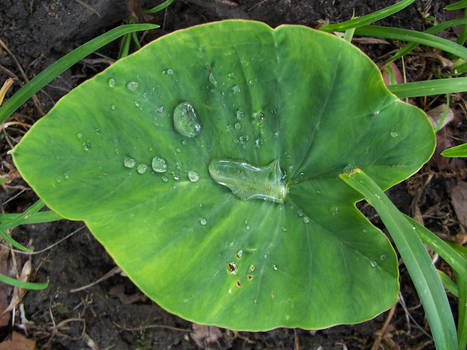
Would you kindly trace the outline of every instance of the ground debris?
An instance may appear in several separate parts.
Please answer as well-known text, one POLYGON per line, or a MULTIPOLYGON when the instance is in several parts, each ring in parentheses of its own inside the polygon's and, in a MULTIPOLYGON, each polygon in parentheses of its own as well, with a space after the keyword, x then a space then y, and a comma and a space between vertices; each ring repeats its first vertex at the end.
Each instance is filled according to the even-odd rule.
POLYGON ((19 333, 15 332, 13 332, 11 338, 0 343, 0 350, 34 350, 35 348, 36 342, 35 340, 26 338, 25 336, 19 333))
POLYGON ((200 349, 204 349, 208 347, 209 344, 217 343, 220 338, 222 338, 222 333, 218 327, 201 325, 194 323, 192 326, 193 330, 190 335, 193 340, 200 349))

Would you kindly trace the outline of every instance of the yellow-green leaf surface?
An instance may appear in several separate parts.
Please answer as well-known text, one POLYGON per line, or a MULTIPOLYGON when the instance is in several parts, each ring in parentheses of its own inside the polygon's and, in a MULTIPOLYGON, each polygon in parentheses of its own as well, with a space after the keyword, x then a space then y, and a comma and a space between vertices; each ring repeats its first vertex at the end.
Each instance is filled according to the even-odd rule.
POLYGON ((398 289, 397 259, 388 239, 356 210, 354 204, 362 196, 339 180, 338 176, 348 164, 362 168, 385 189, 416 172, 434 151, 434 133, 423 111, 401 102, 385 88, 377 67, 354 46, 329 34, 298 26, 281 26, 273 30, 263 23, 235 20, 197 26, 162 37, 70 92, 29 132, 14 150, 14 160, 22 175, 50 208, 67 219, 82 220, 137 286, 168 311, 195 322, 245 330, 265 330, 278 327, 322 328, 337 324, 362 322, 382 312, 396 301, 398 289))

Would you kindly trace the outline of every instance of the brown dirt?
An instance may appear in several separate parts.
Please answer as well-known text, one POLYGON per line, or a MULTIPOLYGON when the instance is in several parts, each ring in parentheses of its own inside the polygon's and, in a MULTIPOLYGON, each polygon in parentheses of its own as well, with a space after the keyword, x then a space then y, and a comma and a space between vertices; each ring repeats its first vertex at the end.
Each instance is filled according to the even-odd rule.
MULTIPOLYGON (((387 317, 387 312, 370 321, 351 326, 340 326, 318 331, 283 329, 254 333, 242 332, 238 334, 224 329, 198 327, 165 311, 144 297, 127 278, 118 274, 82 292, 70 293, 71 289, 85 285, 96 280, 115 267, 112 260, 86 228, 46 253, 33 257, 34 279, 41 281, 50 279, 49 289, 28 293, 23 301, 29 323, 20 321, 18 314, 14 324, 0 327, 0 342, 10 336, 15 329, 37 340, 37 349, 75 350, 80 349, 192 349, 198 347, 218 349, 370 349, 387 317)), ((71 49, 128 19, 128 5, 126 0, 23 0, 2 0, 0 4, 0 38, 15 55, 30 78, 71 49)), ((303 0, 177 0, 165 11, 145 20, 160 24, 162 29, 146 34, 145 42, 174 30, 205 22, 229 18, 247 18, 264 21, 273 26, 286 23, 314 26, 326 19, 335 22, 350 18, 354 10, 356 15, 362 15, 388 5, 388 1, 378 0, 303 0)), ((465 227, 461 226, 452 205, 450 191, 465 178, 465 162, 457 160, 449 161, 438 156, 439 150, 433 160, 411 179, 388 191, 391 198, 402 211, 413 214, 421 213, 428 227, 449 240, 465 241, 465 227)), ((405 269, 401 264, 401 292, 407 311, 399 303, 384 338, 384 343, 391 349, 405 348, 434 349, 433 344, 424 332, 429 332, 424 314, 405 269), (413 319, 407 320, 408 312, 413 319)), ((15 197, 25 184, 15 171, 7 151, 19 141, 25 130, 21 127, 12 127, 0 135, 0 175, 8 174, 10 181, 0 192, 1 209, 7 212, 21 212, 37 199, 29 188, 15 197)), ((102 57, 94 54, 56 79, 38 95, 42 108, 46 111, 65 93, 107 66, 102 57)), ((14 229, 14 238, 25 244, 29 243, 36 249, 44 248, 83 225, 79 222, 62 221, 55 223, 24 226, 14 229)), ((441 8, 451 1, 419 1, 404 11, 383 21, 383 25, 423 30, 428 24, 422 13, 434 14, 439 22, 447 18, 441 8)), ((465 138, 465 104, 461 96, 454 96, 452 102, 456 119, 437 135, 444 148, 465 138)), ((408 78, 426 79, 443 69, 437 60, 418 55, 408 61, 407 68, 408 78)), ((24 80, 11 56, 0 48, 0 84, 11 75, 19 77, 11 91, 17 90, 24 80)), ((386 45, 357 44, 377 63, 382 62, 382 56, 395 48, 397 43, 386 45)), ((9 119, 31 124, 41 116, 31 101, 9 119)), ((118 43, 114 43, 99 51, 105 56, 115 58, 118 52, 118 43)), ((434 106, 442 102, 441 98, 417 99, 415 103, 428 109, 431 102, 434 106)), ((361 204, 363 212, 381 227, 379 220, 370 206, 361 204)), ((145 1, 147 7, 156 5, 159 1, 145 1)), ((24 260, 17 256, 18 265, 24 260)), ((440 265, 449 272, 445 264, 440 265)))

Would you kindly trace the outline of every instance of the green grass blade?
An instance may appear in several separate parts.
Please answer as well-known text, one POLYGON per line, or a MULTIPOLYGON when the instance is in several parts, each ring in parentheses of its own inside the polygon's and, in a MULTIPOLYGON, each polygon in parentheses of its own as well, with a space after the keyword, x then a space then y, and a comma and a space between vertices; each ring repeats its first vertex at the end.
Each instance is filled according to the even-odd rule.
POLYGON ((446 10, 455 10, 462 9, 467 7, 467 0, 461 0, 459 1, 449 5, 444 8, 446 10))
POLYGON ((365 196, 367 200, 377 211, 394 241, 415 286, 427 316, 436 346, 437 350, 451 350, 457 347, 456 341, 457 337, 454 321, 443 285, 422 242, 412 226, 388 198, 377 184, 361 170, 356 167, 352 172, 341 174, 340 178, 353 188, 365 196))
MULTIPOLYGON (((458 40, 458 44, 463 45, 467 39, 467 24, 464 24, 462 28, 461 34, 459 36, 458 40)), ((467 18, 467 9, 465 9, 464 12, 464 17, 467 18)))
POLYGON ((437 125, 435 129, 435 133, 437 133, 440 129, 442 126, 449 111, 450 105, 450 98, 449 94, 446 94, 446 106, 443 112, 442 118, 441 119, 437 125))
POLYGON ((174 0, 166 0, 161 4, 154 7, 150 9, 141 9, 145 12, 149 14, 157 13, 158 12, 166 8, 172 4, 174 0))
POLYGON ((467 157, 467 143, 466 143, 453 147, 449 148, 441 152, 441 155, 445 157, 467 157))
MULTIPOLYGON (((447 29, 458 25, 467 24, 467 18, 460 19, 456 19, 444 22, 429 28, 424 32, 430 34, 436 34, 443 31, 447 29)), ((403 47, 385 62, 385 64, 398 59, 406 55, 419 45, 416 43, 410 43, 403 47)))
POLYGON ((41 290, 47 288, 49 283, 48 282, 44 283, 39 283, 25 282, 0 274, 0 282, 11 285, 13 286, 31 290, 41 290))
POLYGON ((428 81, 412 82, 401 84, 389 85, 388 89, 400 98, 415 97, 455 93, 467 91, 467 77, 461 77, 459 78, 453 78, 430 80, 428 81))
POLYGON ((415 230, 422 240, 444 259, 454 270, 463 275, 467 277, 467 260, 450 245, 415 220, 409 216, 405 215, 406 218, 413 227, 416 227, 416 230, 415 230))
POLYGON ((118 59, 128 56, 130 49, 131 39, 130 34, 126 34, 122 39, 121 44, 118 55, 118 59))
POLYGON ((428 46, 437 48, 444 51, 465 59, 467 59, 467 48, 449 40, 441 38, 431 34, 405 29, 380 26, 365 26, 356 28, 355 35, 360 35, 377 37, 381 38, 398 40, 412 42, 428 46))
POLYGON ((459 291, 458 287, 455 282, 451 280, 451 279, 447 274, 440 270, 436 270, 438 271, 438 274, 445 288, 446 289, 452 294, 456 297, 459 297, 459 291))
POLYGON ((347 42, 351 42, 352 41, 355 30, 355 28, 350 28, 346 30, 345 31, 344 36, 344 40, 349 41, 347 42))
POLYGON ((19 225, 34 224, 51 222, 56 221, 64 219, 53 211, 42 211, 44 212, 39 212, 29 215, 26 217, 22 214, 11 214, 13 213, 0 214, 0 224, 3 229, 9 229, 15 227, 19 225), (19 219, 21 220, 18 224, 17 221, 19 219))
POLYGON ((328 32, 340 31, 344 31, 351 28, 356 28, 370 24, 387 17, 391 15, 400 11, 410 5, 415 1, 413 0, 404 0, 395 4, 372 13, 364 16, 346 21, 341 23, 331 24, 325 25, 319 29, 328 32))
POLYGON ((103 46, 125 34, 137 31, 148 30, 160 27, 152 24, 134 24, 132 25, 123 25, 113 29, 90 41, 77 48, 58 60, 35 77, 14 94, 4 105, 0 107, 0 123, 2 123, 14 112, 33 95, 55 78, 80 60, 103 46))
POLYGON ((456 273, 456 279, 459 290, 458 311, 458 338, 459 350, 467 348, 467 316, 466 318, 467 312, 467 279, 458 273, 456 273))

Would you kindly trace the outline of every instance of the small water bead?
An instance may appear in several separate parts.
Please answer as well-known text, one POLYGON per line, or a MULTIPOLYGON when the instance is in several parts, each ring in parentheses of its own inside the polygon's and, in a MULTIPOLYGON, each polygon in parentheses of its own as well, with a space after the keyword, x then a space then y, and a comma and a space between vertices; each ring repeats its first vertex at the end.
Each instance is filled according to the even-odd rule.
POLYGON ((139 164, 137 167, 137 173, 139 174, 143 174, 147 171, 148 167, 146 164, 139 164))
POLYGON ((370 265, 373 269, 374 268, 377 266, 377 262, 373 260, 371 262, 370 260, 370 265))
POLYGON ((236 116, 237 120, 241 120, 244 119, 245 113, 242 111, 238 110, 236 114, 236 116))
POLYGON ((181 153, 181 149, 177 147, 176 150, 177 153, 181 153))
POLYGON ((298 209, 297 214, 299 217, 303 217, 304 215, 304 213, 302 209, 300 209, 302 208, 298 209))
POLYGON ((232 87, 232 90, 233 94, 237 94, 241 92, 241 90, 239 86, 237 85, 236 85, 232 87))
POLYGON ((241 259, 241 258, 243 255, 243 249, 242 251, 241 249, 237 251, 235 255, 237 259, 241 259))
POLYGON ((339 211, 339 207, 332 207, 331 210, 331 214, 332 216, 336 216, 337 215, 339 211))
POLYGON ((59 183, 63 182, 62 181, 62 177, 61 176, 57 176, 56 178, 56 182, 59 183))
POLYGON ((253 280, 254 277, 251 275, 247 275, 247 279, 250 281, 253 280))
POLYGON ((227 265, 227 272, 234 275, 237 274, 238 271, 238 267, 236 263, 232 262, 228 262, 227 265))
POLYGON ((186 102, 182 102, 174 109, 173 116, 174 127, 177 132, 182 135, 191 138, 197 136, 201 130, 201 125, 198 118, 197 114, 194 108, 190 103, 186 102))
POLYGON ((391 135, 392 138, 395 138, 399 136, 399 134, 395 131, 391 131, 390 135, 391 135))
POLYGON ((234 124, 234 128, 238 130, 241 129, 241 124, 238 122, 234 124))
POLYGON ((136 163, 135 159, 127 157, 127 158, 124 159, 123 163, 124 167, 129 168, 134 168, 136 164, 136 163))
POLYGON ((259 138, 255 140, 255 145, 258 147, 262 146, 264 143, 264 141, 260 138, 259 138))
POLYGON ((188 175, 188 177, 189 181, 193 183, 198 182, 200 178, 199 174, 195 171, 194 170, 190 170, 187 175, 188 175))
POLYGON ((214 86, 217 87, 218 84, 217 81, 211 71, 209 74, 208 80, 209 78, 209 82, 214 86))
POLYGON ((255 112, 254 114, 253 112, 252 118, 258 122, 259 123, 261 123, 264 119, 264 113, 262 112, 255 112))
POLYGON ((166 160, 160 157, 156 156, 154 157, 153 158, 151 164, 153 171, 157 173, 163 173, 167 171, 167 164, 166 160))
POLYGON ((83 134, 81 133, 77 133, 76 135, 78 139, 82 139, 83 138, 83 134))
POLYGON ((200 224, 204 226, 207 225, 207 219, 205 217, 201 217, 203 218, 200 218, 200 224))
POLYGON ((111 107, 112 112, 113 111, 116 110, 116 105, 112 104, 111 107))
POLYGON ((241 288, 241 283, 238 279, 235 283, 237 288, 241 288))
POLYGON ((108 86, 112 88, 116 86, 116 80, 114 78, 110 78, 109 80, 108 78, 108 86))
POLYGON ((69 173, 64 173, 64 179, 67 180, 71 177, 70 176, 69 173))
POLYGON ((156 108, 156 112, 159 113, 163 113, 164 111, 164 106, 159 106, 161 107, 156 108))
POLYGON ((273 270, 276 271, 278 270, 278 266, 277 265, 273 265, 273 270))
POLYGON ((87 141, 83 143, 83 150, 85 151, 89 151, 91 147, 91 145, 90 141, 87 141))
POLYGON ((139 83, 135 81, 129 81, 128 83, 127 81, 126 88, 131 91, 136 91, 138 88, 139 87, 139 83))
POLYGON ((310 223, 310 221, 309 217, 305 216, 303 219, 304 223, 306 224, 310 223))
POLYGON ((234 73, 232 72, 227 74, 227 78, 232 79, 232 80, 236 79, 236 77, 234 73))
POLYGON ((163 176, 161 178, 163 182, 167 183, 169 179, 167 178, 169 177, 163 176))
POLYGON ((387 258, 386 257, 384 254, 380 256, 380 260, 383 261, 387 258))
POLYGON ((252 272, 254 272, 256 268, 255 265, 250 265, 249 270, 252 272))
POLYGON ((249 137, 246 135, 241 135, 238 139, 238 140, 241 144, 245 144, 249 141, 249 137))
POLYGON ((173 177, 174 181, 178 181, 180 179, 178 175, 174 174, 173 177))

